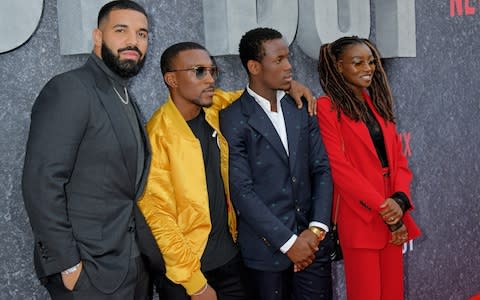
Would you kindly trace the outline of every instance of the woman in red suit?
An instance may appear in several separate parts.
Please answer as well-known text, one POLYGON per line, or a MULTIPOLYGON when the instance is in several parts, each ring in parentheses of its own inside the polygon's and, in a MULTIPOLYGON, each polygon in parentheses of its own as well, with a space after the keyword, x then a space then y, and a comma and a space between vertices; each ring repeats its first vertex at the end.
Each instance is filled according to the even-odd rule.
POLYGON ((321 134, 329 156, 334 184, 334 213, 338 205, 338 227, 340 243, 343 251, 346 282, 348 299, 389 300, 404 299, 403 276, 402 244, 418 236, 420 232, 409 213, 413 206, 410 200, 410 185, 412 174, 407 165, 407 161, 402 152, 402 146, 396 129, 392 106, 392 94, 377 50, 368 40, 355 37, 344 37, 330 44, 323 45, 320 50, 318 69, 322 88, 326 94, 318 99, 317 108, 321 134))

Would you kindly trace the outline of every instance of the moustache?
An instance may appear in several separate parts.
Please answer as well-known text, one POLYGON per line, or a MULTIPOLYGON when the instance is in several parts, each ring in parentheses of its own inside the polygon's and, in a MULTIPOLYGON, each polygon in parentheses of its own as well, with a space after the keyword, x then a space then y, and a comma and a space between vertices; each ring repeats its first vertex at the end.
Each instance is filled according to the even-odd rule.
POLYGON ((202 91, 207 92, 214 91, 215 87, 215 86, 216 85, 212 84, 210 85, 205 89, 202 91))
POLYGON ((118 50, 118 53, 125 51, 136 51, 139 55, 141 58, 143 55, 143 53, 135 46, 127 46, 129 47, 122 48, 118 50))

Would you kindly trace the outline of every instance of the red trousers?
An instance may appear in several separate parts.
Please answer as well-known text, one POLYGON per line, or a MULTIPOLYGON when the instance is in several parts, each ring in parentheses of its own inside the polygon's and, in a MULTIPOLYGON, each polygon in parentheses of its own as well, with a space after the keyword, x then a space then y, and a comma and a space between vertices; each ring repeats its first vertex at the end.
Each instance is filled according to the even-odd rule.
POLYGON ((403 271, 403 264, 402 247, 389 244, 383 249, 378 250, 374 249, 363 249, 343 248, 347 295, 348 300, 404 300, 403 271))
MULTIPOLYGON (((343 248, 347 295, 348 300, 404 300, 403 271, 403 260, 402 247, 387 243, 386 247, 382 249, 371 249, 343 248)), ((387 199, 392 193, 391 187, 392 187, 390 175, 388 168, 384 168, 384 192, 387 199)))

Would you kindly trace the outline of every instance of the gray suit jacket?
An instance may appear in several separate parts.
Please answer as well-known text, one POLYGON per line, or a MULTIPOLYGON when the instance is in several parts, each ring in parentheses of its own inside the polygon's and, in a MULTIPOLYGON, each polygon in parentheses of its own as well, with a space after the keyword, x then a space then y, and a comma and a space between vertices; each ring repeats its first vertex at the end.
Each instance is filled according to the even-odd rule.
MULTIPOLYGON (((95 286, 105 292, 115 291, 122 283, 127 273, 132 246, 132 235, 136 233, 142 252, 153 256, 154 263, 158 270, 163 270, 161 255, 151 234, 136 206, 136 200, 142 193, 150 159, 149 145, 142 123, 140 127, 146 151, 144 172, 140 184, 136 185, 137 149, 135 135, 123 107, 112 88, 112 83, 91 57, 83 67, 58 75, 48 82, 36 100, 32 109, 30 133, 27 145, 23 177, 23 192, 25 205, 33 231, 35 241, 34 252, 34 261, 38 277, 42 278, 62 271, 82 260, 86 272, 95 286), (134 218, 137 226, 132 226, 134 218)), ((141 121, 138 108, 134 105, 137 117, 141 121)))

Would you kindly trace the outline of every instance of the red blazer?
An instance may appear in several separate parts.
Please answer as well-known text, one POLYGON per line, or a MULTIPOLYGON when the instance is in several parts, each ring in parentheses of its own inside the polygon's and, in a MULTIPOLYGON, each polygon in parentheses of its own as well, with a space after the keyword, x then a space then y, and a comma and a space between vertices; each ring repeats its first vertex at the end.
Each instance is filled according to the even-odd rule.
MULTIPOLYGON (((384 179, 382 173, 382 167, 368 130, 364 122, 353 120, 341 113, 339 121, 337 112, 332 109, 330 97, 322 96, 317 100, 317 116, 323 141, 326 147, 331 167, 334 184, 334 207, 332 213, 332 220, 334 217, 336 204, 340 203, 337 220, 341 246, 352 248, 382 249, 391 238, 391 234, 379 214, 380 206, 389 195, 384 194, 384 179)), ((402 152, 402 147, 400 138, 393 123, 384 121, 374 108, 369 95, 365 92, 364 97, 374 114, 383 132, 391 178, 391 192, 403 191, 410 199, 410 184, 413 175, 408 167, 406 159, 402 152)), ((407 210, 403 218, 409 234, 409 240, 419 236, 420 231, 407 210)))

